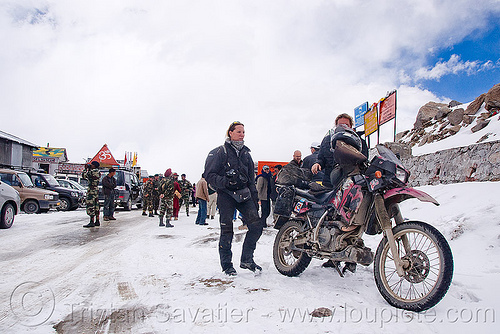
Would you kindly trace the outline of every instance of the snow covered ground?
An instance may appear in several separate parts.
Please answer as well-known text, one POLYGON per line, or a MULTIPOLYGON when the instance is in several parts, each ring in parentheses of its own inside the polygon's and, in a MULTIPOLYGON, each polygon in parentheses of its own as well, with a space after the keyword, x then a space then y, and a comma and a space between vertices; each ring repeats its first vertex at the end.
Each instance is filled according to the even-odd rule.
MULTIPOLYGON (((89 333, 320 333, 469 333, 473 331, 484 333, 497 333, 500 308, 498 282, 500 278, 500 209, 498 195, 500 183, 487 183, 469 183, 419 187, 439 200, 440 206, 409 200, 401 206, 405 218, 427 221, 439 229, 450 243, 455 261, 454 277, 448 293, 437 306, 420 314, 399 310, 388 305, 378 292, 373 279, 373 265, 366 267, 358 266, 356 273, 342 278, 332 269, 322 268, 320 260, 313 260, 301 277, 289 278, 278 273, 272 261, 272 246, 276 231, 271 228, 265 230, 258 244, 254 260, 264 268, 261 276, 239 269, 237 277, 227 277, 221 273, 217 251, 218 231, 218 216, 206 226, 195 226, 196 208, 192 208, 188 218, 183 211, 174 229, 159 228, 157 218, 144 217, 139 210, 116 212, 117 221, 105 222, 100 228, 84 229, 87 218, 84 210, 33 215, 19 214, 10 230, 0 230, 0 333, 89 333), (315 318, 309 314, 319 307, 329 308, 333 313, 331 317, 315 318)), ((234 263, 238 266, 244 232, 235 228, 235 239, 233 243, 234 263)), ((366 236, 366 243, 375 251, 381 236, 366 236)))

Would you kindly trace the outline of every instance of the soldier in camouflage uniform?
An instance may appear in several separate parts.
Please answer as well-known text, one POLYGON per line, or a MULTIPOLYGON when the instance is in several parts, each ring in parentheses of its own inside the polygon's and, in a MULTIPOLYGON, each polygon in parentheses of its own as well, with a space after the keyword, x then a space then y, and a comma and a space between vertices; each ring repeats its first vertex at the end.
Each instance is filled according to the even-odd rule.
POLYGON ((181 188, 181 196, 182 194, 180 206, 181 206, 181 208, 184 203, 186 207, 186 213, 188 217, 189 215, 189 200, 191 196, 192 186, 190 182, 186 178, 186 174, 182 174, 181 177, 181 181, 178 182, 181 188))
POLYGON ((153 182, 154 187, 153 190, 152 200, 154 212, 155 215, 158 215, 158 210, 160 201, 159 196, 159 188, 161 183, 159 179, 159 174, 155 174, 155 176, 153 182))
POLYGON ((98 195, 98 186, 100 178, 100 174, 99 169, 100 164, 96 161, 92 161, 91 165, 86 165, 84 170, 83 176, 88 182, 88 187, 86 201, 86 213, 90 216, 90 220, 89 224, 82 226, 88 228, 96 226, 100 226, 99 215, 100 215, 100 211, 98 195))
POLYGON ((154 185, 153 178, 154 177, 150 176, 144 187, 143 191, 144 195, 144 202, 143 211, 142 215, 146 215, 146 210, 150 211, 149 212, 149 217, 153 217, 153 201, 154 185))
POLYGON ((170 220, 172 215, 173 209, 174 185, 174 181, 171 175, 173 175, 170 168, 164 173, 165 177, 162 181, 159 188, 159 195, 161 202, 160 206, 159 221, 159 226, 174 227, 170 224, 170 220), (166 213, 166 220, 164 225, 163 218, 166 213))

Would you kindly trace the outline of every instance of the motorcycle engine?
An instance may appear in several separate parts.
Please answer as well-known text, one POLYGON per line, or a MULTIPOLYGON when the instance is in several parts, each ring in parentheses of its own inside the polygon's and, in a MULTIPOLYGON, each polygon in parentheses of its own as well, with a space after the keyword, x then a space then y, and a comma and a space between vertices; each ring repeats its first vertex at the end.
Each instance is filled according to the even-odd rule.
POLYGON ((318 240, 321 246, 321 248, 326 249, 330 248, 328 247, 330 243, 332 237, 330 233, 330 229, 326 227, 323 227, 319 229, 318 240))
POLYGON ((329 251, 338 251, 343 248, 347 245, 345 241, 341 242, 340 237, 342 233, 336 226, 339 225, 334 222, 325 222, 324 226, 320 228, 318 236, 318 240, 322 249, 329 251))

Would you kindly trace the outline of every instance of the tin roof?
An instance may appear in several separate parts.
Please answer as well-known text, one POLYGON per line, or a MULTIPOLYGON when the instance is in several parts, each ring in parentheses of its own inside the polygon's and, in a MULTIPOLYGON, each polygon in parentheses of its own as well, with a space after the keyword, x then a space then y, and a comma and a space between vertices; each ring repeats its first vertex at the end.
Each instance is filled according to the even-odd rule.
POLYGON ((39 145, 37 145, 25 140, 18 137, 5 132, 0 130, 0 138, 1 138, 15 142, 21 144, 33 147, 39 147, 39 145))

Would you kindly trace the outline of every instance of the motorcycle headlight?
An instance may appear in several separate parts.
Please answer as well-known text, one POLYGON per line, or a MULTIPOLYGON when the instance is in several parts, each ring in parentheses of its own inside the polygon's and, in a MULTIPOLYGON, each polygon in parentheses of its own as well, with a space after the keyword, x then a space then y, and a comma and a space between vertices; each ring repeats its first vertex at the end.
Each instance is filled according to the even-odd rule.
POLYGON ((44 197, 45 200, 53 200, 54 196, 49 194, 45 194, 44 197))
POLYGON ((397 167, 396 172, 396 178, 403 183, 407 184, 407 173, 403 168, 397 167))

